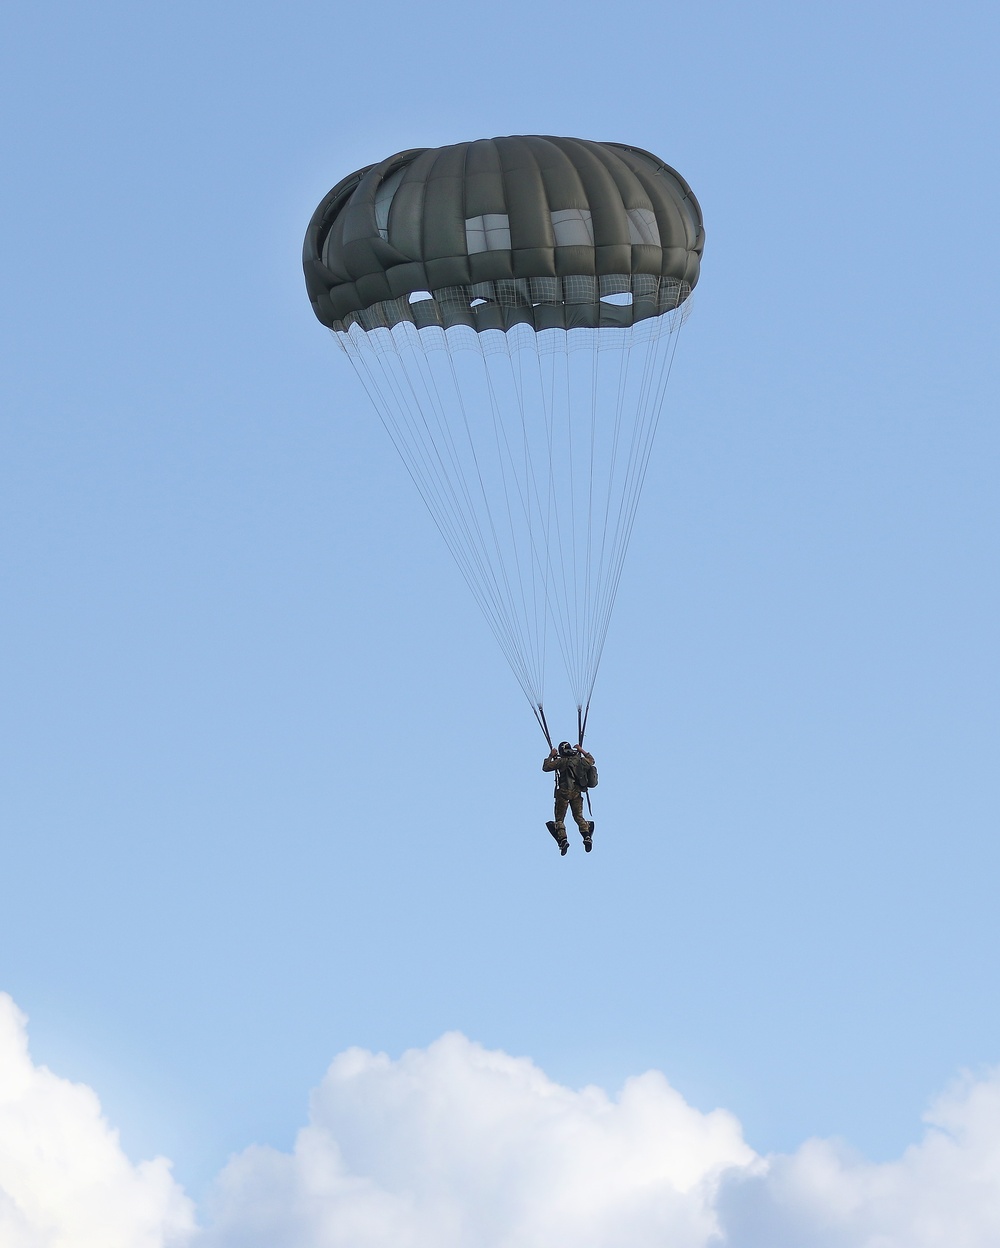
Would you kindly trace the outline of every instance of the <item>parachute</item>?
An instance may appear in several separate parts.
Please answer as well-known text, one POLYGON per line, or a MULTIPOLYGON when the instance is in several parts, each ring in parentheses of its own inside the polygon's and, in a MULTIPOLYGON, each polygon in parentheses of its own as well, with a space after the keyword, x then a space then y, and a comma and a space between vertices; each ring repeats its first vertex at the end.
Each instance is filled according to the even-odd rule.
POLYGON ((303 258, 307 289, 316 315, 348 356, 503 651, 550 745, 544 698, 547 659, 555 649, 561 654, 582 738, 680 328, 699 274, 704 232, 699 204, 681 176, 650 152, 623 144, 541 136, 513 136, 401 152, 347 176, 324 197, 308 225, 303 258))

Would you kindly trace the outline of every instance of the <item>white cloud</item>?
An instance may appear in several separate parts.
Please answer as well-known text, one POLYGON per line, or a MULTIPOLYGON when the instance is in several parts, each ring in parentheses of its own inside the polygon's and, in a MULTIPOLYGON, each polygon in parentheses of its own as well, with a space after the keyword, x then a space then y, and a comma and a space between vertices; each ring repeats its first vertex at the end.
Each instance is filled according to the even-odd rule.
POLYGON ((554 1083, 529 1061, 486 1050, 457 1034, 449 1034, 425 1049, 408 1052, 397 1062, 354 1049, 337 1058, 312 1100, 311 1125, 301 1132, 292 1156, 255 1148, 234 1161, 223 1174, 216 1202, 216 1228, 209 1242, 228 1248, 248 1248, 292 1241, 300 1248, 468 1248, 550 1248, 554 1243, 586 1248, 671 1244, 671 1248, 702 1248, 715 1223, 711 1204, 720 1172, 753 1161, 734 1117, 719 1110, 705 1115, 694 1109, 655 1071, 629 1081, 616 1101, 595 1087, 576 1092, 554 1083))
POLYGON ((748 1147, 732 1114, 694 1110, 656 1071, 629 1080, 616 1099, 596 1088, 572 1091, 553 1082, 529 1061, 490 1051, 454 1033, 396 1060, 354 1049, 337 1057, 312 1099, 310 1118, 291 1153, 254 1146, 231 1161, 218 1178, 202 1231, 194 1230, 191 1209, 162 1159, 134 1166, 125 1158, 92 1093, 30 1063, 22 1019, 8 998, 0 996, 0 1248, 453 1248, 874 1248, 995 1248, 1000 1242, 1000 1073, 958 1083, 932 1107, 923 1138, 894 1162, 873 1165, 834 1141, 810 1140, 792 1155, 761 1158, 748 1147))
POLYGON ((7 994, 0 994, 0 1247, 5 1248, 163 1248, 186 1241, 193 1224, 191 1206, 170 1175, 169 1165, 163 1158, 133 1166, 123 1154, 116 1133, 102 1117, 97 1097, 89 1088, 69 1082, 32 1063, 28 1051, 24 1019, 7 994))

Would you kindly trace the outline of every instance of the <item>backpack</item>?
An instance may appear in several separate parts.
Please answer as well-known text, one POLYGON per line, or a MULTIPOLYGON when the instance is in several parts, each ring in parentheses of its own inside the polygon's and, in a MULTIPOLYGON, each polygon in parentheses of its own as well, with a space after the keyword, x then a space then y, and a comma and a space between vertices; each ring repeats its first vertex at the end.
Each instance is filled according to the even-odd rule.
POLYGON ((596 767, 578 755, 571 761, 571 765, 565 769, 565 774, 584 792, 598 785, 598 775, 596 767))

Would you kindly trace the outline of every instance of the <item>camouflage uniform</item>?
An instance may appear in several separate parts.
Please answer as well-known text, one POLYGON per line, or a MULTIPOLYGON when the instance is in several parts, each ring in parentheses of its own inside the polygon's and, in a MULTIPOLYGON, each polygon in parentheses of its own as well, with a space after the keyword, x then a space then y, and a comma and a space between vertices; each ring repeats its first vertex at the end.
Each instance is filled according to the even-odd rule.
POLYGON ((590 835, 590 825, 584 814, 583 807, 583 794, 573 774, 573 765, 580 760, 589 765, 594 765, 594 758, 589 752, 582 751, 570 757, 546 756, 541 767, 544 772, 558 771, 560 775, 555 794, 554 817, 556 832, 561 839, 565 837, 565 815, 568 807, 583 837, 590 835))

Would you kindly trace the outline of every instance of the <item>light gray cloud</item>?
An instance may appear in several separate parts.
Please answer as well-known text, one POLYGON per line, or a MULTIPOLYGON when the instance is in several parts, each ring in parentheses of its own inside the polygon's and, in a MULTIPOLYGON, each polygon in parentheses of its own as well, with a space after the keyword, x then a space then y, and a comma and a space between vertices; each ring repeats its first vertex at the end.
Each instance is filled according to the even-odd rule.
POLYGON ((23 1020, 8 997, 0 996, 0 1247, 5 1248, 276 1248, 551 1248, 552 1243, 581 1248, 995 1248, 1000 1241, 1000 1072, 959 1081, 930 1109, 922 1139, 894 1162, 872 1164, 835 1141, 809 1140, 792 1154, 761 1158, 744 1142, 737 1119, 721 1109, 705 1114, 687 1104, 658 1071, 631 1078, 614 1099, 596 1087, 575 1091, 554 1083, 529 1060, 491 1051, 455 1033, 394 1060, 356 1049, 338 1056, 312 1097, 309 1118, 290 1153, 255 1145, 232 1160, 218 1177, 200 1230, 164 1159, 134 1165, 125 1157, 91 1090, 63 1080, 29 1060, 23 1020))
POLYGON ((884 1248, 993 1248, 1000 1243, 1000 1071, 981 1079, 963 1078, 935 1103, 925 1117, 927 1129, 921 1142, 907 1149, 898 1161, 872 1165, 839 1142, 809 1140, 792 1155, 773 1157, 758 1174, 731 1172, 721 1189, 717 1207, 727 1233, 726 1248, 884 1248))

